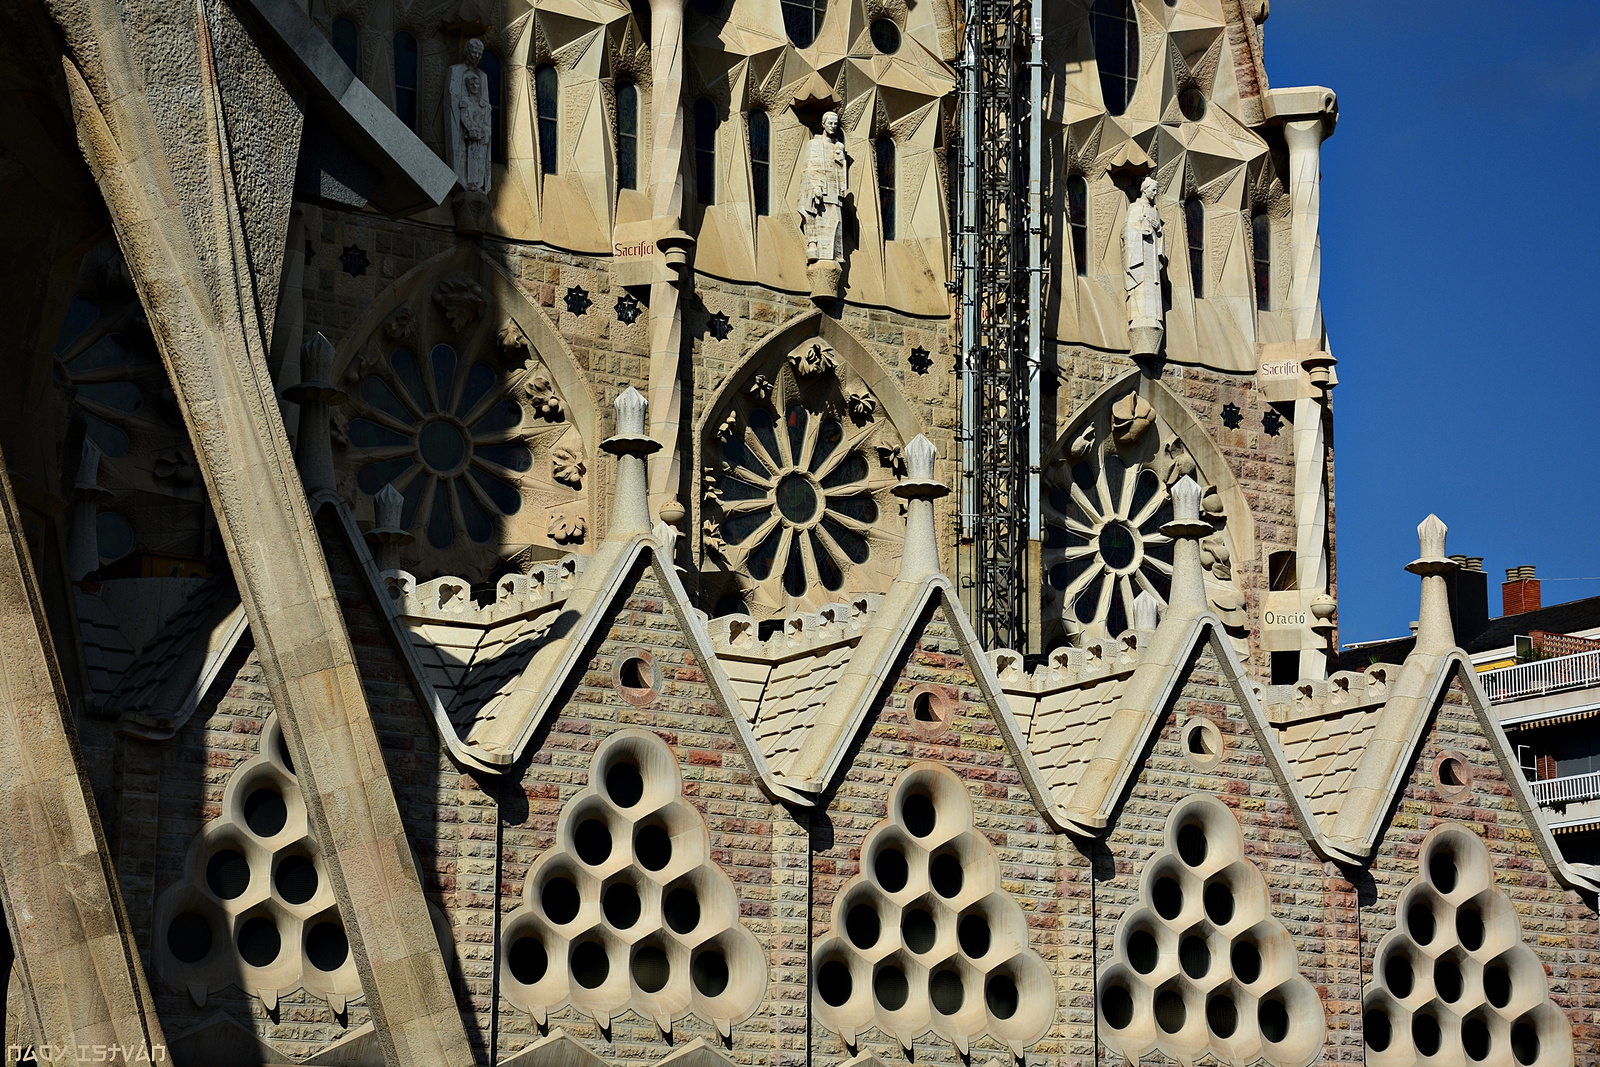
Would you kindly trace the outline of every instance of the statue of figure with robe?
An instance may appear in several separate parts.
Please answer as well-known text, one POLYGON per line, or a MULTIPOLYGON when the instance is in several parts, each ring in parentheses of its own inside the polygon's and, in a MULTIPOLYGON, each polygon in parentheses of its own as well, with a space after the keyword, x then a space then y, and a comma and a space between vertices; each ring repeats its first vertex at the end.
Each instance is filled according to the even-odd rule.
POLYGON ((470 193, 486 194, 490 190, 491 170, 492 109, 487 76, 479 67, 485 49, 481 39, 471 38, 463 46, 463 62, 450 67, 446 121, 448 144, 448 159, 464 190, 470 193))
POLYGON ((1125 282, 1131 354, 1138 356, 1157 355, 1161 348, 1164 332, 1163 272, 1168 261, 1164 237, 1164 225, 1155 203, 1158 187, 1154 177, 1146 177, 1141 184, 1141 195, 1128 208, 1124 232, 1125 282))
POLYGON ((848 159, 841 139, 839 116, 830 110, 822 117, 822 131, 812 137, 808 146, 798 207, 814 297, 837 298, 845 255, 843 236, 843 211, 848 192, 848 159))

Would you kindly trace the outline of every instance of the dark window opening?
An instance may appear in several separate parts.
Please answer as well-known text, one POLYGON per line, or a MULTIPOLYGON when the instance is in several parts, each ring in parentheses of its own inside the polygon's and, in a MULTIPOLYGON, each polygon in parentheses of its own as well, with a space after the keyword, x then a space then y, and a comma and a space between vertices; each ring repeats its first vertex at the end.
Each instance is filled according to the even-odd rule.
POLYGON ((1071 239, 1076 275, 1087 276, 1088 227, 1087 222, 1087 209, 1088 191, 1086 178, 1080 174, 1073 174, 1068 177, 1067 188, 1071 239))
POLYGON ((1132 0, 1095 0, 1090 16, 1092 34, 1103 98, 1106 108, 1113 115, 1121 115, 1126 109, 1134 93, 1139 72, 1139 30, 1132 0))
POLYGON ((359 44, 357 27, 351 19, 341 17, 333 20, 331 28, 331 38, 334 49, 349 69, 359 77, 359 44))
POLYGON ((1203 203, 1197 198, 1190 198, 1183 202, 1193 296, 1197 299, 1204 297, 1205 223, 1205 212, 1203 203))
POLYGON ((716 176, 716 139, 718 115, 715 103, 703 97, 696 100, 693 111, 694 120, 696 191, 698 201, 703 207, 715 204, 716 176))
POLYGON ((815 40, 822 25, 826 9, 826 0, 780 0, 786 33, 794 45, 799 48, 809 47, 815 40))
POLYGON ((501 58, 495 52, 485 51, 480 61, 480 69, 484 74, 491 106, 491 133, 490 142, 492 162, 504 164, 506 160, 503 131, 503 83, 501 58))
POLYGON ((1276 651, 1271 653, 1271 685, 1291 685, 1300 679, 1300 651, 1276 651))
POLYGON ((538 144, 540 157, 541 171, 546 174, 555 174, 559 170, 557 166, 559 109, 559 74, 553 66, 545 64, 535 70, 535 92, 537 115, 538 144))
POLYGON ((884 136, 878 138, 875 143, 878 191, 883 239, 888 242, 896 239, 895 196, 895 147, 891 138, 884 136))
POLYGON ((1271 267, 1271 246, 1272 232, 1270 216, 1264 211, 1258 211, 1252 217, 1252 235, 1255 287, 1258 310, 1266 311, 1271 309, 1272 272, 1271 267))
POLYGON ((617 138, 617 185, 619 189, 637 189, 638 132, 639 112, 639 92, 637 86, 631 83, 621 83, 616 90, 617 138))
POLYGON ((393 37, 393 52, 395 75, 395 108, 397 117, 410 129, 415 130, 417 125, 418 77, 418 45, 414 35, 400 30, 393 37))
POLYGON ((749 114, 748 125, 754 210, 757 216, 766 216, 770 214, 770 119, 765 111, 756 111, 749 114))
POLYGON ((1297 570, 1297 562, 1295 552, 1288 550, 1272 552, 1269 556, 1269 591, 1292 591, 1298 589, 1297 570))

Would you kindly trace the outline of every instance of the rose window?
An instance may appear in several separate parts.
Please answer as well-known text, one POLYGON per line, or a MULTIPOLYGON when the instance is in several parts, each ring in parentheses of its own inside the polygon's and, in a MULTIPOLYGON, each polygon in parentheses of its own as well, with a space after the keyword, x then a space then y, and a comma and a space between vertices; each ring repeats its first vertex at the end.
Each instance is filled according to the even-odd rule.
POLYGON ((713 420, 717 433, 708 444, 710 489, 704 540, 710 562, 724 564, 737 588, 719 602, 718 612, 733 610, 765 614, 824 604, 845 590, 878 589, 876 574, 897 561, 900 541, 898 512, 887 493, 895 479, 893 467, 901 443, 890 426, 874 418, 877 408, 863 392, 846 399, 831 369, 805 377, 785 363, 774 384, 759 375, 728 412, 713 420))
POLYGON ((1048 486, 1044 531, 1046 580, 1059 599, 1066 628, 1071 632, 1099 624, 1112 636, 1126 630, 1134 599, 1145 590, 1165 603, 1169 595, 1173 556, 1173 542, 1158 529, 1172 517, 1168 490, 1154 468, 1128 464, 1113 452, 1099 460, 1092 454, 1070 467, 1070 481, 1048 486))
POLYGON ((421 359, 408 348, 396 348, 360 380, 348 433, 349 444, 361 454, 356 486, 371 497, 392 483, 404 500, 400 526, 409 530, 420 521, 427 543, 436 549, 448 548, 462 537, 483 545, 494 538, 499 521, 521 510, 520 477, 532 467, 533 455, 522 437, 523 408, 508 395, 507 382, 489 363, 464 361, 450 345, 440 343, 421 359))

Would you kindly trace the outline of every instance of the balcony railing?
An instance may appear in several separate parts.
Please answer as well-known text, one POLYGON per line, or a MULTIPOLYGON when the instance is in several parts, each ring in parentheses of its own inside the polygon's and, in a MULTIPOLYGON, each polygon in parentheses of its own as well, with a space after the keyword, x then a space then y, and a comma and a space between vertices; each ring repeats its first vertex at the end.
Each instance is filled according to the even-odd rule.
POLYGON ((1538 780, 1529 783, 1535 799, 1542 804, 1559 804, 1600 798, 1600 771, 1578 775, 1538 780))
POLYGON ((1589 651, 1516 665, 1483 672, 1477 676, 1492 703, 1498 704, 1562 691, 1600 686, 1600 651, 1589 651))

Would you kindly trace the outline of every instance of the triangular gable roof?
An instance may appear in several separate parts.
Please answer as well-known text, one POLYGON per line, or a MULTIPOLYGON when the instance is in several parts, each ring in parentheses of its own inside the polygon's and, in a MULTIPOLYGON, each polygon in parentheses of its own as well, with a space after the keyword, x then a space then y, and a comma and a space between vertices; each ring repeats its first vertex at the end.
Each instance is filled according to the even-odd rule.
POLYGON ((549 627, 530 655, 519 656, 519 671, 495 686, 491 698, 499 704, 495 713, 462 738, 430 683, 408 632, 401 622, 373 558, 347 505, 332 493, 322 493, 313 503, 332 507, 340 519, 339 526, 369 588, 369 592, 419 694, 423 694, 438 732, 454 759, 467 766, 493 773, 504 773, 521 760, 541 724, 552 710, 568 681, 586 668, 590 643, 609 625, 615 607, 627 593, 628 577, 646 556, 715 699, 731 726, 734 739, 767 793, 777 800, 803 804, 807 802, 778 780, 757 743, 732 685, 713 652, 709 636, 670 560, 662 557, 652 534, 603 542, 567 595, 556 625, 549 627))

